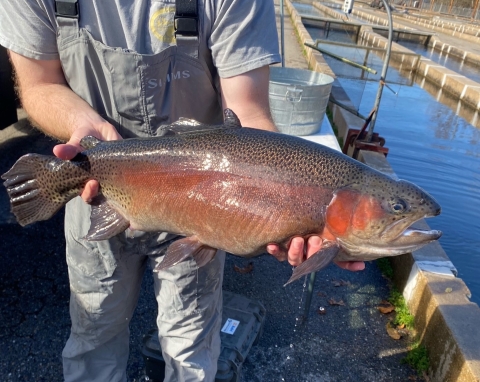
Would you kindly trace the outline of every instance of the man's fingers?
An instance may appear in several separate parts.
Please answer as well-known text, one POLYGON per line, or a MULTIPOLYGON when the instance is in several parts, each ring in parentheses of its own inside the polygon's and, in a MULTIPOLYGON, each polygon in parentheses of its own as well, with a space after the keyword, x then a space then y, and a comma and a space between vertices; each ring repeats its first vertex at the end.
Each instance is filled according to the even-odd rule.
POLYGON ((81 196, 83 200, 87 203, 90 203, 94 197, 98 194, 99 187, 99 183, 95 180, 89 180, 82 191, 81 196))
POLYGON ((285 261, 287 258, 287 256, 285 252, 281 250, 277 244, 270 244, 266 246, 267 253, 268 253, 273 256, 279 261, 285 261))
POLYGON ((304 256, 304 239, 301 237, 294 237, 291 241, 288 251, 288 262, 293 266, 297 266, 301 264, 303 260, 304 256))
POLYGON ((336 261, 335 263, 341 268, 346 270, 353 271, 360 271, 365 269, 365 263, 363 262, 336 261))
POLYGON ((307 247, 307 258, 308 258, 320 250, 322 246, 322 240, 320 237, 316 236, 312 236, 308 238, 307 247))
POLYGON ((53 150, 54 155, 59 158, 65 160, 69 160, 73 158, 81 151, 78 147, 68 144, 59 144, 54 147, 53 150))

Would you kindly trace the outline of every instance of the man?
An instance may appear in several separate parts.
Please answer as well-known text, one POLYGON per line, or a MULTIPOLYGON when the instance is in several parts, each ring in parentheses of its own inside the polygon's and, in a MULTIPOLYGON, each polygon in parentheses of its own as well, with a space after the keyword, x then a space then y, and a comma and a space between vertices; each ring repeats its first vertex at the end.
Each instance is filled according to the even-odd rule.
MULTIPOLYGON (((221 122, 222 108, 233 109, 243 125, 275 131, 270 115, 268 103, 269 65, 279 61, 273 2, 266 0, 197 0, 173 0, 143 1, 121 0, 3 0, 0 6, 0 43, 9 49, 23 105, 32 121, 47 134, 65 142, 54 147, 54 155, 69 160, 82 150, 79 144, 81 138, 89 134, 105 141, 137 136, 153 136, 159 125, 174 122, 180 117, 193 118, 204 123, 221 122)), ((90 210, 88 204, 98 192, 98 182, 89 181, 82 193, 82 198, 75 198, 66 206, 65 229, 71 294, 70 311, 72 322, 71 334, 63 352, 65 381, 125 381, 129 338, 128 326, 137 302, 140 284, 147 262, 153 267, 162 260, 164 251, 174 236, 166 233, 136 233, 134 238, 122 233, 107 241, 91 242, 82 239, 88 230, 90 210)), ((220 348, 221 290, 225 253, 218 253, 212 262, 199 269, 193 258, 154 275, 159 312, 157 321, 166 367, 166 381, 214 381, 220 348)), ((304 257, 304 239, 294 238, 287 255, 273 244, 267 251, 281 260, 288 259, 292 265, 299 265, 304 257)), ((321 248, 320 238, 309 238, 307 256, 321 248)), ((344 263, 343 267, 358 269, 363 265, 344 263)))

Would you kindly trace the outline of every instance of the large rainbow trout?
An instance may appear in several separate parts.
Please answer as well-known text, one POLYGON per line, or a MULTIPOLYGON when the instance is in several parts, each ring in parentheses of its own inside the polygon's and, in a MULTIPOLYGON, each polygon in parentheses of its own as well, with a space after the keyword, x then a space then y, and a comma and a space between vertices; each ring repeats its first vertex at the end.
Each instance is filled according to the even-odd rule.
POLYGON ((105 142, 86 136, 80 143, 86 150, 69 162, 52 156, 29 154, 20 158, 9 171, 2 176, 10 198, 13 213, 22 226, 51 217, 71 199, 78 195, 88 180, 95 179, 100 183, 101 193, 92 203, 91 226, 86 238, 90 240, 107 239, 127 229, 176 233, 184 237, 171 244, 160 267, 165 268, 193 255, 200 267, 209 262, 218 248, 240 256, 250 257, 264 253, 268 244, 275 243, 285 252, 293 237, 319 235, 323 240, 323 248, 295 269, 289 283, 305 274, 322 269, 333 260, 368 260, 407 253, 441 237, 440 231, 412 229, 411 225, 419 219, 438 215, 441 207, 431 196, 415 185, 403 180, 395 180, 330 148, 296 137, 250 128, 242 128, 234 112, 226 109, 224 126, 210 126, 186 119, 162 128, 164 136, 105 142))

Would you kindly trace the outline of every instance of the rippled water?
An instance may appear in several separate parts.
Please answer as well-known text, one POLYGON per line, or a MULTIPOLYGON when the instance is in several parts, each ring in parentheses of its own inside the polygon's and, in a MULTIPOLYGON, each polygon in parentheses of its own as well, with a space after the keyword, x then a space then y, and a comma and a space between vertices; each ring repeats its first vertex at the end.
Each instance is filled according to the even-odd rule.
MULTIPOLYGON (((382 100, 374 130, 386 139, 386 146, 390 149, 388 160, 399 177, 416 183, 435 197, 442 206, 442 215, 426 221, 432 228, 442 230, 444 234, 440 240, 442 246, 458 270, 460 275, 472 292, 472 301, 480 303, 480 130, 457 114, 465 115, 457 109, 457 113, 422 88, 417 83, 412 86, 393 85, 396 95, 384 88, 382 100)), ((378 86, 377 82, 362 82, 353 80, 339 79, 340 83, 358 107, 361 114, 368 115, 373 105, 378 86)), ((349 33, 336 32, 336 35, 329 34, 329 39, 345 42, 350 39, 349 33)), ((308 27, 313 38, 323 38, 323 30, 308 27)), ((450 68, 462 74, 467 66, 459 64, 450 68)), ((423 49, 416 51, 432 59, 436 52, 427 52, 423 49)), ((307 8, 301 8, 300 13, 309 13, 307 8)), ((446 61, 451 63, 455 60, 450 58, 446 61)), ((310 14, 317 13, 314 9, 310 14)))
MULTIPOLYGON (((375 131, 386 139, 386 146, 390 149, 388 160, 399 177, 414 182, 432 194, 442 206, 442 214, 427 221, 432 228, 439 229, 444 233, 440 241, 443 247, 472 292, 472 300, 480 304, 480 219, 480 145, 480 129, 476 128, 457 115, 449 108, 439 103, 429 94, 417 85, 401 88, 398 96, 384 92, 376 124, 375 131)), ((373 104, 378 84, 372 83, 366 85, 359 111, 368 114, 373 104)), ((340 81, 348 93, 352 81, 340 81)))

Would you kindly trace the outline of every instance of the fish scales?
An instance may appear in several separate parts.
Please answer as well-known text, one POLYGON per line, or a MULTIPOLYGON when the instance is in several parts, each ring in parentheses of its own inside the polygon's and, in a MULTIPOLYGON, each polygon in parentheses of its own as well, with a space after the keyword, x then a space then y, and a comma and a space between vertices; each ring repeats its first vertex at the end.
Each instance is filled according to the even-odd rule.
MULTIPOLYGON (((252 135, 250 150, 243 146, 242 136, 226 130, 207 134, 162 138, 156 141, 141 139, 132 146, 114 143, 116 152, 110 152, 108 143, 84 152, 90 159, 92 176, 100 182, 103 193, 128 215, 132 217, 137 229, 150 229, 155 223, 157 229, 189 235, 195 234, 218 248, 229 250, 239 254, 257 254, 265 249, 258 242, 263 230, 269 230, 274 242, 296 233, 305 234, 319 229, 321 207, 329 197, 321 192, 308 178, 296 181, 296 173, 304 174, 294 166, 289 170, 286 165, 293 160, 278 155, 278 165, 268 167, 268 150, 273 148, 257 134, 252 135), (288 219, 288 215, 301 216, 295 225, 288 219), (131 201, 131 195, 135 195, 135 203, 125 203, 125 194, 131 201), (169 223, 159 227, 157 223, 159 219, 169 223), (139 157, 138 152, 147 152, 149 156, 139 157), (236 242, 234 249, 229 243, 236 242), (308 194, 312 194, 311 198, 304 198, 308 194), (153 157, 162 159, 152 161, 153 157), (270 216, 266 222, 265 215, 270 216)), ((296 155, 303 159, 302 152, 292 155, 294 161, 296 155)), ((294 152, 298 147, 292 146, 288 152, 294 152)), ((236 133, 249 133, 248 128, 236 133)), ((279 147, 280 142, 274 142, 275 147, 279 147)))
POLYGON ((167 127, 164 137, 127 139, 122 141, 102 142, 90 136, 81 140, 86 150, 71 161, 63 161, 57 158, 32 154, 22 157, 3 177, 11 199, 12 210, 22 225, 49 218, 70 199, 77 195, 88 179, 99 181, 101 194, 92 204, 92 224, 86 238, 90 240, 106 239, 129 228, 147 231, 166 231, 186 236, 170 246, 167 252, 165 266, 171 266, 192 254, 201 264, 215 253, 209 249, 222 249, 241 256, 253 256, 264 252, 267 244, 276 243, 284 253, 291 239, 296 236, 307 238, 312 235, 319 235, 325 244, 323 249, 296 268, 291 280, 311 271, 320 269, 333 259, 365 260, 404 253, 420 247, 440 237, 440 231, 411 229, 410 225, 421 218, 439 215, 440 207, 434 199, 419 187, 408 182, 395 180, 336 151, 300 138, 251 128, 241 128, 235 115, 227 109, 225 126, 212 127, 196 123, 188 133, 180 122, 167 127), (101 216, 113 216, 113 225, 101 220, 101 216))

